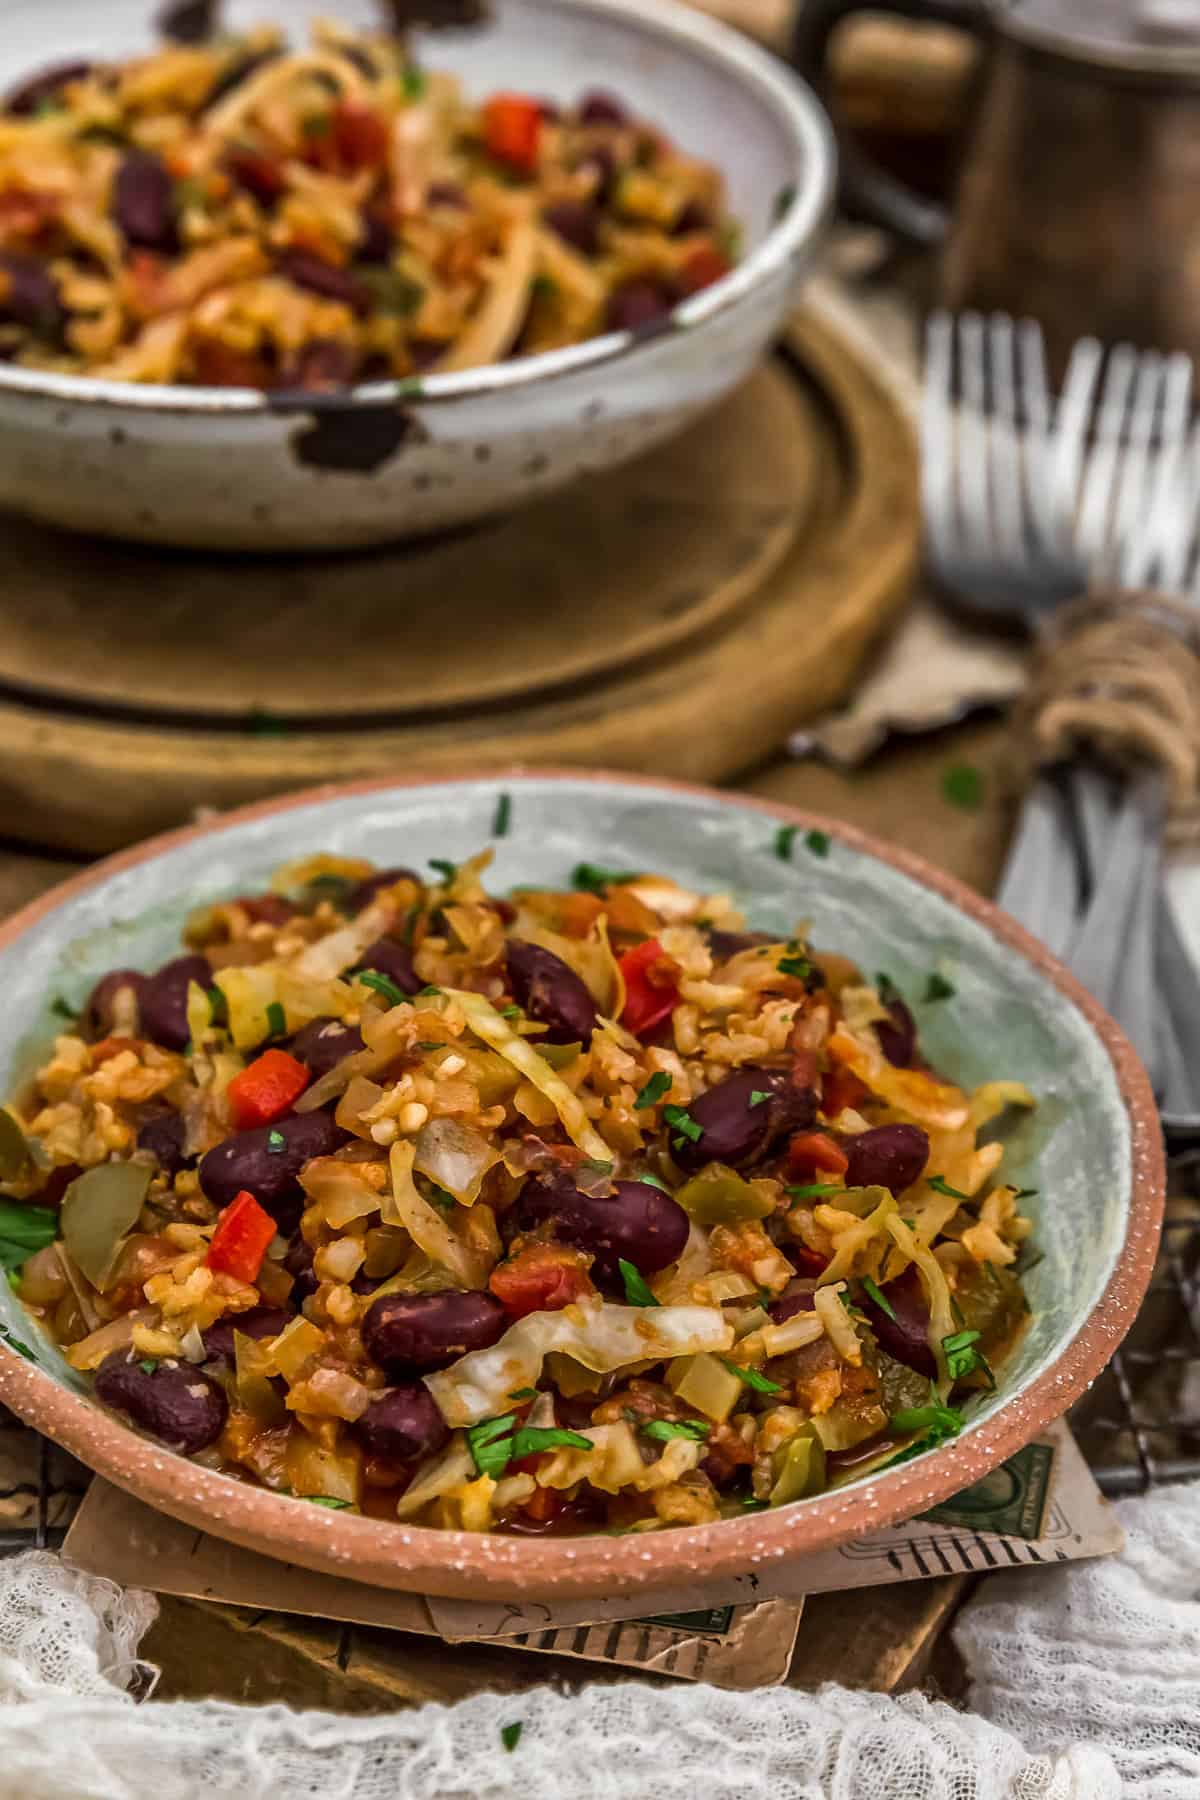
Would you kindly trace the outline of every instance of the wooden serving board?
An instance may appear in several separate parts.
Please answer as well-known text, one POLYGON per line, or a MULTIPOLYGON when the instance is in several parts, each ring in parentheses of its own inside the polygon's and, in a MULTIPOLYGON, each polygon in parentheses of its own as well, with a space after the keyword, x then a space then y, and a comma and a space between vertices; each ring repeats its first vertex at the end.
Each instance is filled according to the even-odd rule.
POLYGON ((327 780, 495 763, 570 761, 720 781, 764 758, 796 724, 835 703, 908 590, 918 547, 917 458, 909 423, 888 391, 830 326, 801 314, 782 352, 683 437, 634 464, 475 532, 378 553, 323 559, 205 557, 108 544, 6 520, 0 558, 0 833, 81 854, 102 853, 183 821, 200 805, 222 808, 327 780))

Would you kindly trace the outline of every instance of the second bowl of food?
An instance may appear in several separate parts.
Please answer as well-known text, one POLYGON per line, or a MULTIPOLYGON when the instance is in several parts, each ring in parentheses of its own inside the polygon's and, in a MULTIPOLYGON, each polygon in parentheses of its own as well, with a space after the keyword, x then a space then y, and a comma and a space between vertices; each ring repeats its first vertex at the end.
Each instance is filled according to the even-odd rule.
POLYGON ((0 22, 0 79, 9 94, 0 132, 0 503, 69 527, 189 546, 271 550, 375 543, 491 515, 651 448, 721 397, 754 366, 788 306, 830 200, 833 160, 823 113, 807 88, 738 35, 668 0, 649 11, 634 0, 501 0, 483 24, 455 34, 388 35, 371 0, 346 0, 336 24, 316 21, 304 0, 277 0, 264 26, 262 8, 236 0, 200 30, 196 6, 175 9, 186 41, 154 45, 144 0, 46 0, 7 7, 0 22))
POLYGON ((848 830, 705 792, 617 778, 528 776, 330 791, 264 806, 116 858, 27 910, 0 931, 4 991, 3 1240, 15 1283, 0 1291, 0 1399, 117 1483, 190 1523, 294 1561, 436 1594, 586 1593, 746 1570, 924 1510, 997 1465, 1081 1393, 1129 1326, 1152 1265, 1163 1187, 1158 1131, 1145 1076, 1111 1023, 1017 926, 951 881, 848 830))

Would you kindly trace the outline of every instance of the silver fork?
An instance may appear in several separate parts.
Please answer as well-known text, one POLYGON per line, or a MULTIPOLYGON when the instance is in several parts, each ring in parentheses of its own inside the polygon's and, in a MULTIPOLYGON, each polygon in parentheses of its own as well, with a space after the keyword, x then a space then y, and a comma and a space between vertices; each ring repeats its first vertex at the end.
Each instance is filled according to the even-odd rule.
MULTIPOLYGON (((1107 355, 1094 339, 1077 345, 1057 404, 1050 399, 1041 334, 1034 323, 937 313, 929 321, 921 422, 924 513, 928 560, 937 582, 968 613, 1037 632, 1053 609, 1093 585, 1180 587, 1189 576, 1200 582, 1194 526, 1200 506, 1200 438, 1189 435, 1193 371, 1189 360, 1119 347, 1107 355)), ((1121 1021, 1173 1110, 1200 1111, 1199 1099, 1182 1086, 1188 1064, 1170 1014, 1154 1000, 1151 975, 1179 938, 1164 929, 1159 877, 1164 785, 1157 778, 1133 779, 1111 806, 1109 784, 1096 770, 1075 766, 1034 783, 997 898, 1060 954, 1121 1021)), ((1200 977, 1185 954, 1169 961, 1174 1014, 1200 1021, 1200 977)))

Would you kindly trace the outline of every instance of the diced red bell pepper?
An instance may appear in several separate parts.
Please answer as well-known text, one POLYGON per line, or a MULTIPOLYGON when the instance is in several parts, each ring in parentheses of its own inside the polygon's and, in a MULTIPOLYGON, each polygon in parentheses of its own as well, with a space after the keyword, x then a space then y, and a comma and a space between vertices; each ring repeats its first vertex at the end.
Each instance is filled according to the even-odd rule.
POLYGON ((676 284, 683 294, 690 296, 712 285, 729 273, 732 265, 713 245, 701 245, 686 258, 676 278, 676 284))
POLYGON ((227 1092, 235 1124, 241 1131, 267 1125, 288 1112, 309 1083, 309 1071, 305 1065, 282 1049, 272 1048, 263 1053, 258 1059, 229 1082, 227 1092))
POLYGON ((276 1222, 259 1204, 253 1195, 244 1190, 221 1212, 205 1261, 207 1267, 215 1272, 225 1273, 248 1285, 255 1282, 267 1251, 276 1234, 276 1222))
POLYGON ((797 1178, 805 1177, 816 1171, 844 1174, 849 1165, 848 1158, 838 1144, 826 1133, 818 1131, 806 1131, 794 1135, 788 1144, 787 1161, 789 1174, 797 1178))
POLYGON ((579 1252, 568 1247, 549 1244, 531 1244, 494 1270, 489 1281, 490 1289, 514 1319, 534 1312, 560 1310, 595 1290, 587 1271, 587 1264, 579 1252))
POLYGON ((300 910, 295 903, 275 894, 264 894, 255 896, 239 896, 235 903, 244 911, 253 923, 266 923, 280 928, 297 915, 300 910))
POLYGON ((334 110, 332 124, 333 141, 341 164, 350 171, 381 167, 387 161, 390 145, 390 133, 385 120, 373 109, 343 101, 334 110))
POLYGON ((522 173, 532 173, 537 165, 542 125, 541 109, 537 102, 523 95, 502 93, 494 96, 486 103, 483 110, 485 146, 491 157, 522 173))
POLYGON ((142 1041, 134 1038, 118 1036, 111 1036, 98 1042, 90 1047, 89 1055, 93 1067, 98 1067, 106 1061, 128 1050, 139 1052, 142 1046, 142 1041))
POLYGON ((626 997, 621 1017, 624 1025, 639 1037, 661 1022, 670 1014, 678 1000, 678 965, 667 957, 658 938, 651 938, 628 951, 619 959, 619 967, 625 982, 626 997))

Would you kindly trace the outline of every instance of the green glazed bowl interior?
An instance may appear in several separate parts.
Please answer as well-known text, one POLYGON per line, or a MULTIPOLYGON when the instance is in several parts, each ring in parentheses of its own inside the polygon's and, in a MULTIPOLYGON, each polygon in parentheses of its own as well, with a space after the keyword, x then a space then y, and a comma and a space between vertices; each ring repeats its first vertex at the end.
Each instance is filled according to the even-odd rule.
POLYGON ((1040 1103, 1006 1130, 1006 1176, 1037 1193, 1027 1203, 1042 1256, 1025 1278, 1033 1322, 960 1438, 926 1457, 820 1497, 738 1521, 632 1539, 519 1540, 389 1526, 304 1507, 194 1466, 138 1438, 86 1399, 86 1385, 29 1321, 5 1283, 0 1291, 0 1398, 151 1503, 297 1561, 434 1592, 604 1591, 617 1579, 654 1586, 698 1566, 729 1572, 777 1555, 818 1548, 944 1499, 1016 1449, 1083 1390, 1128 1328, 1150 1272, 1161 1208, 1161 1151, 1146 1078, 1114 1026, 1016 925, 951 881, 833 821, 817 821, 831 836, 826 856, 807 847, 803 820, 786 859, 776 852, 778 824, 800 815, 707 791, 612 776, 527 774, 326 791, 259 807, 116 858, 30 908, 0 932, 0 978, 6 997, 0 1075, 6 1092, 30 1070, 55 1033, 54 997, 80 1004, 98 976, 117 964, 151 968, 175 953, 184 916, 199 903, 255 889, 279 863, 321 849, 420 867, 429 856, 459 860, 490 843, 496 857, 487 880, 497 893, 519 883, 566 885, 578 861, 662 872, 703 891, 732 894, 752 925, 786 933, 808 920, 815 945, 851 954, 867 972, 886 971, 912 1005, 926 1054, 949 1078, 967 1087, 1001 1077, 1026 1082, 1040 1103), (953 984, 954 997, 926 1004, 921 997, 934 970, 953 984), (498 792, 512 796, 508 834, 491 836, 498 792))

